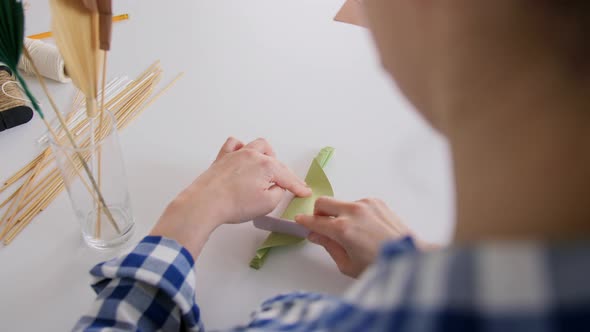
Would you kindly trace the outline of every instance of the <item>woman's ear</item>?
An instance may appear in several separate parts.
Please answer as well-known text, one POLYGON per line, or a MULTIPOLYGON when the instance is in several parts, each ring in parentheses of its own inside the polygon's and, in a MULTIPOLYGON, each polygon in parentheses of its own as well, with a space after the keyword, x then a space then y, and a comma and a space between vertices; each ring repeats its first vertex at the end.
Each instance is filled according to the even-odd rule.
POLYGON ((367 28, 368 26, 367 20, 363 8, 362 0, 347 0, 334 19, 337 21, 351 24, 367 28))

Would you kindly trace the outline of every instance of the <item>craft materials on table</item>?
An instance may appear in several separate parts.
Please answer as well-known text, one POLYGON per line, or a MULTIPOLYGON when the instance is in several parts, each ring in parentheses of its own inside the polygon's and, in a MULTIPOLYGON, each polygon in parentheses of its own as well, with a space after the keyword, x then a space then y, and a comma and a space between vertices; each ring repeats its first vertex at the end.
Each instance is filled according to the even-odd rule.
POLYGON ((82 112, 73 112, 67 117, 61 113, 47 87, 46 83, 28 49, 24 46, 24 17, 22 1, 16 0, 3 0, 0 5, 0 61, 6 64, 14 74, 30 102, 49 132, 48 136, 55 150, 45 149, 40 155, 7 181, 0 189, 0 194, 22 179, 20 186, 0 204, 0 209, 4 209, 0 222, 0 238, 6 244, 10 243, 34 217, 42 211, 67 186, 69 192, 73 182, 82 183, 89 194, 91 207, 96 217, 96 240, 100 240, 100 228, 102 214, 121 238, 129 233, 120 228, 111 211, 116 206, 108 205, 101 190, 101 140, 105 137, 106 129, 103 125, 104 109, 110 109, 117 128, 124 126, 159 95, 150 98, 161 74, 158 63, 149 68, 140 79, 126 87, 108 103, 106 97, 106 53, 110 44, 110 21, 99 19, 101 15, 110 14, 111 0, 85 0, 83 5, 79 0, 51 0, 52 24, 57 43, 74 84, 80 91, 82 98, 77 98, 73 108, 82 112), (31 67, 41 86, 58 121, 57 127, 50 124, 17 68, 22 54, 30 61, 31 67), (84 6, 95 1, 97 10, 92 10, 84 6), (59 169, 51 166, 55 157, 59 162, 59 169), (63 158, 55 151, 70 151, 63 158), (92 153, 85 152, 90 146, 92 153), (80 122, 79 115, 85 115, 80 122))
MULTIPOLYGON (((64 189, 63 179, 48 148, 46 148, 28 164, 6 180, 0 188, 0 194, 11 189, 13 190, 4 201, 0 201, 0 211, 4 211, 0 220, 0 240, 6 245, 10 244, 23 229, 32 222, 35 217, 51 204, 64 189), (21 207, 12 213, 15 217, 7 222, 6 212, 10 205, 17 205, 21 207), (28 184, 20 184, 31 176, 36 171, 38 175, 28 184), (17 203, 17 196, 22 192, 26 193, 17 203)), ((107 90, 115 91, 111 97, 107 98, 106 107, 111 110, 116 120, 118 129, 121 130, 125 128, 181 78, 182 74, 179 75, 161 90, 155 94, 156 88, 162 77, 162 69, 157 61, 134 80, 117 79, 107 85, 107 90)), ((74 135, 79 136, 90 130, 84 116, 83 98, 76 98, 73 103, 76 110, 67 116, 68 127, 72 128, 74 135)))
MULTIPOLYGON (((281 216, 279 222, 294 223, 295 216, 299 214, 313 214, 315 202, 319 197, 323 196, 334 197, 333 189, 326 174, 325 175, 324 169, 332 157, 335 149, 331 147, 324 147, 313 160, 306 176, 305 181, 312 190, 312 195, 304 198, 297 197, 292 200, 281 216)), ((305 240, 304 238, 287 234, 272 232, 257 250, 255 255, 250 263, 250 267, 256 269, 260 269, 263 265, 271 249, 278 247, 298 244, 305 240)), ((287 231, 298 227, 283 226, 287 231)), ((262 223, 258 222, 259 225, 269 225, 264 220, 262 223)))
POLYGON ((15 80, 9 68, 5 66, 0 66, 0 132, 17 126, 26 123, 32 119, 33 115, 32 109, 26 105, 26 99, 24 99, 17 82, 15 80))

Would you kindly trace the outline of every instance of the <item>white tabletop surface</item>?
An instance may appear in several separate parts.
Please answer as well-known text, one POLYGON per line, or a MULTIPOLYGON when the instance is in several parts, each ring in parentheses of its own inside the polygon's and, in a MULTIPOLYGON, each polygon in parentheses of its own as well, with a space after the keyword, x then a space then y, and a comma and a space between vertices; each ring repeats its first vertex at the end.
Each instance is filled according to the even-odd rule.
MULTIPOLYGON (((425 125, 401 96, 382 69, 367 30, 331 21, 342 0, 252 1, 222 0, 175 1, 149 0, 117 0, 115 4, 115 13, 130 13, 131 20, 115 24, 113 48, 110 58, 109 77, 137 75, 156 59, 161 59, 167 81, 180 71, 187 75, 172 89, 122 133, 121 139, 137 228, 131 245, 137 243, 151 228, 168 202, 209 165, 226 137, 232 135, 244 141, 264 136, 273 144, 280 158, 303 177, 311 159, 320 148, 329 144, 337 149, 328 173, 338 198, 352 200, 370 196, 383 198, 424 239, 445 243, 450 239, 453 216, 449 157, 445 143, 425 125)), ((96 263, 117 255, 121 251, 99 252, 85 246, 66 194, 62 195, 7 247, 0 247, 0 331, 62 331, 69 330, 95 297, 90 288, 88 270, 96 263)), ((339 274, 327 253, 310 243, 300 247, 274 250, 261 271, 250 270, 247 263, 267 234, 248 223, 237 226, 224 226, 213 235, 197 263, 197 297, 206 326, 220 328, 245 321, 253 308, 263 300, 280 292, 303 290, 340 294, 354 281, 339 274)), ((43 131, 42 123, 36 118, 29 124, 0 133, 0 180, 8 177, 30 160, 39 151, 34 141, 43 131)), ((47 31, 50 20, 47 1, 33 0, 27 16, 27 34, 47 31)), ((71 95, 71 87, 52 82, 50 91, 62 100, 71 95)), ((45 101, 37 84, 29 79, 41 102, 45 101)))

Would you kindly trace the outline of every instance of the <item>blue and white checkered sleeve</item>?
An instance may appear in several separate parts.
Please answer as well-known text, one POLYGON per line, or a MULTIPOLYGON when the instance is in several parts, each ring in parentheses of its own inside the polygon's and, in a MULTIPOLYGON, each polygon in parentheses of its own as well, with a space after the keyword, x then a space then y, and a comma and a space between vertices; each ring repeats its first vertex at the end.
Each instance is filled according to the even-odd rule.
POLYGON ((160 237, 148 236, 143 239, 132 252, 125 256, 99 264, 92 269, 91 273, 95 278, 93 287, 98 296, 90 311, 75 325, 74 331, 131 331, 141 330, 146 331, 164 330, 169 331, 202 331, 203 327, 201 322, 199 309, 195 301, 195 287, 194 260, 188 251, 175 241, 160 237))

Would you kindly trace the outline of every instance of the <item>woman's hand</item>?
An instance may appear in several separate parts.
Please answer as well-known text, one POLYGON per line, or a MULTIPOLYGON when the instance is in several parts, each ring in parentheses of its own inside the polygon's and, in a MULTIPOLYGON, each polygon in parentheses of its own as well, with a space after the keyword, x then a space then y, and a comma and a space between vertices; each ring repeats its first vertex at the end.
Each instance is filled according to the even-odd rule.
POLYGON ((221 149, 215 162, 170 204, 151 233, 153 235, 165 236, 176 240, 190 251, 196 259, 211 232, 221 224, 243 222, 271 212, 281 200, 286 189, 296 195, 305 197, 311 195, 311 191, 305 183, 276 158, 271 146, 261 138, 246 145, 235 139, 229 138, 221 149))
MULTIPOLYGON (((389 240, 397 239, 405 236, 412 235, 411 231, 403 224, 399 217, 394 214, 381 200, 373 199, 365 199, 355 202, 345 202, 336 200, 332 198, 323 197, 316 200, 314 216, 300 215, 295 218, 296 222, 311 230, 308 240, 324 247, 333 259, 343 274, 356 278, 375 260, 383 243, 389 240)), ((424 246, 420 241, 416 241, 419 247, 424 246)))

